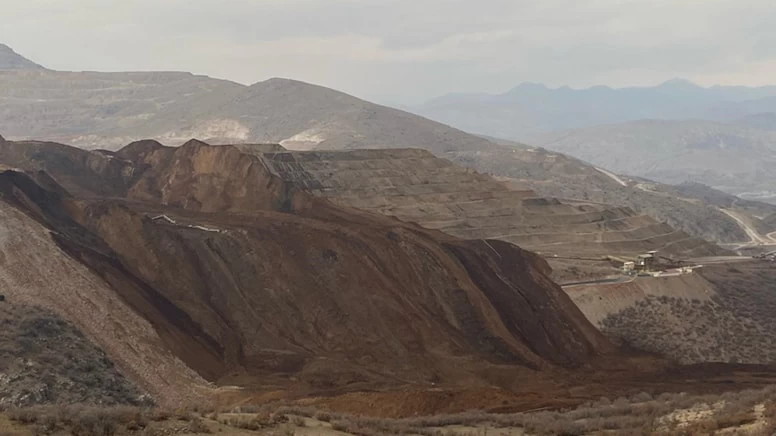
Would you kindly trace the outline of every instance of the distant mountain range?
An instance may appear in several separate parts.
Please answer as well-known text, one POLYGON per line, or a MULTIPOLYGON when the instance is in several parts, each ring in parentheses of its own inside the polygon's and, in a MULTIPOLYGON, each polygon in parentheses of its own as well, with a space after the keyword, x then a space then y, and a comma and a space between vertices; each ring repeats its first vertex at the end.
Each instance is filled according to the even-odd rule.
POLYGON ((411 111, 470 132, 511 139, 527 141, 546 132, 647 119, 668 120, 703 119, 718 121, 735 121, 776 111, 776 85, 756 88, 736 86, 717 86, 705 88, 683 79, 675 79, 657 86, 647 87, 614 88, 599 86, 578 90, 565 87, 552 89, 540 84, 522 84, 503 94, 451 94, 431 100, 424 104, 410 108, 411 111))
POLYGON ((666 183, 700 182, 731 193, 776 203, 776 133, 776 86, 755 87, 725 86, 702 87, 680 78, 657 86, 614 89, 602 86, 578 90, 565 87, 554 89, 538 84, 523 84, 504 94, 451 94, 412 108, 413 112, 467 131, 539 145, 574 156, 619 173, 650 178, 666 183))
POLYGON ((31 138, 61 142, 89 149, 114 149, 138 139, 152 138, 177 146, 193 137, 213 143, 278 143, 290 150, 374 148, 422 148, 467 167, 522 183, 544 195, 601 202, 621 207, 631 207, 695 236, 718 242, 735 242, 745 240, 746 236, 735 221, 716 210, 679 199, 656 195, 622 185, 585 162, 519 144, 502 144, 402 111, 374 104, 331 89, 286 79, 272 79, 249 86, 182 72, 139 72, 115 73, 50 71, 41 68, 30 70, 0 70, 0 133, 10 140, 31 138))
POLYGON ((536 143, 548 148, 579 157, 594 164, 625 174, 636 175, 672 184, 690 181, 700 182, 728 192, 753 198, 776 199, 776 132, 727 123, 699 120, 672 121, 658 120, 644 120, 618 124, 555 132, 536 139, 536 143))

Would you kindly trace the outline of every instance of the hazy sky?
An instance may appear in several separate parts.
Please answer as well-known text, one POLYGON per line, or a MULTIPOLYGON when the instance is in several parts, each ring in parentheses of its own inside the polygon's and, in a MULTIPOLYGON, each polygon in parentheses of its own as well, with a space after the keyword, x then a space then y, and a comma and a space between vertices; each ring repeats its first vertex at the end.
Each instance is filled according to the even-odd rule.
POLYGON ((708 85, 713 83, 757 85, 776 82, 776 2, 770 0, 123 0, 0 0, 0 40, 34 61, 57 70, 185 70, 250 84, 274 76, 294 78, 332 87, 364 97, 397 103, 417 101, 449 92, 502 92, 524 81, 570 86, 654 84, 678 76, 708 85))

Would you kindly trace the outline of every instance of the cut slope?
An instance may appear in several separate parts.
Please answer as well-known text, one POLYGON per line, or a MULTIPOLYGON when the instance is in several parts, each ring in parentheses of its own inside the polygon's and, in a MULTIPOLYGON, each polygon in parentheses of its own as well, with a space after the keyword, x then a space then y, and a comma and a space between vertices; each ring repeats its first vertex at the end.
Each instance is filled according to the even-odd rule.
MULTIPOLYGON (((24 174, 7 170, 0 179, 6 198, 47 225, 62 248, 112 286, 114 294, 151 324, 168 349, 204 377, 214 382, 268 389, 349 389, 434 381, 451 385, 484 384, 481 372, 494 365, 539 369, 578 365, 611 348, 547 274, 549 269, 542 259, 507 243, 460 240, 381 216, 341 207, 298 191, 267 171, 259 157, 230 146, 211 146, 193 140, 176 150, 151 142, 135 143, 112 156, 131 166, 132 172, 107 173, 97 173, 68 165, 46 166, 50 174, 33 173, 38 184, 24 174), (88 192, 85 186, 103 182, 113 188, 109 195, 74 198, 64 191, 88 192), (62 180, 61 190, 43 190, 41 185, 52 185, 62 180), (74 176, 73 170, 87 175, 91 180, 74 176)), ((69 162, 88 163, 93 152, 66 147, 69 162)), ((0 147, 19 146, 8 141, 0 147)))

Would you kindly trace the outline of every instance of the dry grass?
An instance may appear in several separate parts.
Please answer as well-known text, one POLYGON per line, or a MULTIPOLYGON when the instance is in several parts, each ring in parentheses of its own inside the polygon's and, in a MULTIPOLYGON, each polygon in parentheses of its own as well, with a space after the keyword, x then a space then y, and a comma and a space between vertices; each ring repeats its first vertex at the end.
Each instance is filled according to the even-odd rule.
POLYGON ((35 434, 68 433, 85 436, 106 436, 116 434, 162 434, 151 431, 154 426, 176 424, 175 432, 179 434, 228 433, 255 433, 268 435, 289 436, 295 434, 308 434, 316 428, 362 436, 401 435, 439 436, 477 434, 585 435, 605 433, 631 435, 679 435, 712 434, 720 430, 731 432, 746 428, 749 436, 770 435, 776 430, 776 387, 714 395, 663 394, 655 396, 644 393, 628 398, 602 399, 571 410, 508 414, 494 414, 477 411, 455 414, 403 419, 390 419, 348 415, 306 407, 286 407, 278 406, 242 407, 231 412, 174 412, 126 407, 62 406, 35 407, 7 410, 10 420, 29 426, 35 434))
POLYGON ((494 429, 498 435, 500 429, 519 429, 532 435, 580 435, 607 432, 615 434, 645 435, 660 434, 670 435, 691 434, 710 434, 717 430, 732 429, 754 423, 756 419, 753 409, 756 405, 768 403, 765 416, 768 421, 755 434, 771 435, 770 431, 776 422, 776 404, 769 403, 776 395, 776 387, 759 390, 750 390, 720 395, 663 394, 656 397, 643 393, 630 398, 620 398, 613 401, 606 399, 584 405, 573 410, 510 414, 492 414, 476 411, 457 414, 405 419, 388 419, 346 415, 329 412, 312 413, 308 410, 293 410, 297 414, 314 417, 322 421, 330 421, 334 430, 356 435, 367 436, 390 434, 412 434, 430 436, 445 436, 451 427, 494 429), (696 422, 673 422, 665 418, 676 411, 711 404, 722 404, 708 419, 700 419, 696 422))

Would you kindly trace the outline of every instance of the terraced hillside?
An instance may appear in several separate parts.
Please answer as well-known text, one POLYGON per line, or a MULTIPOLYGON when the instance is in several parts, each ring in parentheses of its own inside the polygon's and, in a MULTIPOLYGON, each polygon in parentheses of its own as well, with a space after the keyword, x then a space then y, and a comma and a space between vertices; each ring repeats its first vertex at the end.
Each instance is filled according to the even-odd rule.
POLYGON ((665 224, 635 213, 629 208, 614 208, 587 202, 562 202, 556 199, 540 197, 531 190, 505 183, 437 157, 425 150, 402 149, 398 150, 380 150, 277 152, 263 154, 263 159, 275 174, 295 186, 333 200, 340 204, 378 212, 467 239, 498 239, 511 242, 551 257, 604 257, 608 255, 633 255, 650 250, 660 250, 663 255, 689 257, 722 254, 724 250, 703 240, 692 237, 665 224))

